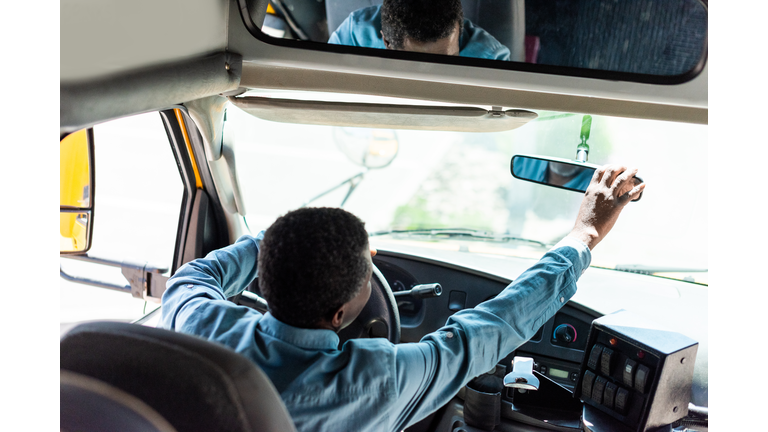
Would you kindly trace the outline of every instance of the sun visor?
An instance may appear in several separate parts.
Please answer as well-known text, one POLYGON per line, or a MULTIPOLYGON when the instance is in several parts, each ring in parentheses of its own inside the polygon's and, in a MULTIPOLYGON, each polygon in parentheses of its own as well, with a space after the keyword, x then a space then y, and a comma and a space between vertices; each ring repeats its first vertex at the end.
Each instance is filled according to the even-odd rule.
POLYGON ((230 101, 241 109, 252 115, 265 120, 287 123, 354 127, 468 132, 497 132, 515 129, 536 118, 536 113, 524 110, 504 110, 500 107, 494 107, 490 110, 477 107, 453 106, 433 106, 317 101, 298 100, 263 97, 230 97, 230 101))

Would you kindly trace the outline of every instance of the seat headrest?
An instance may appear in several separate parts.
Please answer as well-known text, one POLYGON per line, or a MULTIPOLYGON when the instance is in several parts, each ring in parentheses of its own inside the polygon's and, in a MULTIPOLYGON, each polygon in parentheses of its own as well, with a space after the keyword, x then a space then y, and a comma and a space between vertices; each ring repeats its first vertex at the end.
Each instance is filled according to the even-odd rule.
POLYGON ((60 353, 60 369, 85 375, 104 382, 139 399, 154 409, 179 431, 206 431, 217 430, 240 431, 291 431, 295 429, 277 391, 266 376, 254 363, 226 347, 195 337, 166 330, 116 322, 95 322, 78 325, 61 340, 60 353))
POLYGON ((105 431, 142 432, 177 432, 159 413, 137 398, 97 379, 72 372, 61 370, 60 375, 60 429, 64 432, 96 432, 105 431))

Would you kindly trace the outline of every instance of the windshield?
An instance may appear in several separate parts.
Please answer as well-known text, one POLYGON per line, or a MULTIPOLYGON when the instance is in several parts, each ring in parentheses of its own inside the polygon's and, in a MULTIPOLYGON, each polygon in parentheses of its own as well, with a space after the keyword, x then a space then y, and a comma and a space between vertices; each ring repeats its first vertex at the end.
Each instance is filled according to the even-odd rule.
MULTIPOLYGON (((304 205, 342 207, 361 217, 370 233, 423 229, 444 229, 440 231, 386 234, 387 241, 423 242, 427 246, 443 246, 462 242, 476 244, 462 250, 513 256, 538 257, 571 230, 583 194, 517 180, 510 173, 510 160, 515 153, 575 159, 584 116, 565 113, 539 112, 539 118, 515 130, 492 133, 477 133, 349 128, 281 123, 261 120, 229 104, 224 137, 234 144, 238 174, 249 227, 254 233, 266 228, 279 216, 304 205)), ((619 163, 637 167, 648 185, 640 202, 629 204, 611 233, 593 252, 592 266, 656 269, 707 269, 707 126, 646 120, 593 116, 589 140, 589 162, 594 164, 619 163)), ((706 272, 687 273, 670 276, 706 283, 706 272)))

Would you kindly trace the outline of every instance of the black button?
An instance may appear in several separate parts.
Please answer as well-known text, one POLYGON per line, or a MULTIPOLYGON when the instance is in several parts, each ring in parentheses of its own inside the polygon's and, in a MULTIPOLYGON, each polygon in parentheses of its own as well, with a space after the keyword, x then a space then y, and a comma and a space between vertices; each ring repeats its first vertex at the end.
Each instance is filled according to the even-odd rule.
POLYGON ((574 382, 576 382, 578 379, 578 373, 574 372, 573 371, 570 375, 570 380, 574 382))
POLYGON ((608 382, 605 387, 603 399, 603 405, 608 408, 613 409, 614 405, 614 401, 617 389, 618 389, 617 385, 611 382, 608 382))
POLYGON ((624 414, 629 403, 629 395, 630 397, 629 391, 623 388, 619 387, 616 393, 614 407, 615 411, 621 414, 624 414))
POLYGON ((585 400, 591 398, 593 385, 594 381, 596 377, 594 373, 588 370, 587 370, 584 375, 582 383, 582 399, 585 400))
POLYGON ((603 394, 607 381, 604 377, 600 376, 595 379, 592 391, 592 399, 598 404, 603 404, 603 394))
POLYGON ((548 367, 544 365, 541 365, 540 368, 540 373, 544 375, 546 375, 548 371, 548 367))
POLYGON ((593 347, 590 353, 590 357, 589 357, 587 366, 591 369, 596 370, 597 368, 598 362, 603 349, 603 345, 597 344, 593 346, 593 347))
POLYGON ((636 374, 634 382, 634 388, 641 393, 645 393, 646 383, 650 374, 649 368, 643 365, 638 365, 636 374))
POLYGON ((623 379, 624 385, 629 387, 633 387, 634 383, 634 377, 637 363, 631 359, 627 359, 624 367, 623 374, 623 379))
POLYGON ((610 376, 611 374, 611 368, 613 355, 613 351, 606 347, 603 350, 601 357, 601 371, 603 375, 610 376))

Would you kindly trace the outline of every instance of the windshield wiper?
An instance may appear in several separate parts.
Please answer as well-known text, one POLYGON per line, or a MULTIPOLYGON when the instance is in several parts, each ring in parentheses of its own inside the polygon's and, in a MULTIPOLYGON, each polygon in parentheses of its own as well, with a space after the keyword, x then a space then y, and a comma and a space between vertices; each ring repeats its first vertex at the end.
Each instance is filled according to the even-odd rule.
POLYGON ((708 272, 708 269, 694 268, 666 267, 661 267, 630 264, 625 264, 621 265, 616 265, 613 270, 650 275, 657 273, 685 273, 708 272))
POLYGON ((385 230, 369 233, 369 237, 385 235, 400 234, 411 236, 425 236, 433 238, 459 238, 464 237, 479 240, 494 242, 509 242, 516 241, 536 244, 542 247, 550 247, 554 244, 550 244, 535 240, 522 238, 504 234, 498 234, 490 232, 460 228, 427 228, 425 229, 393 230, 385 230))

